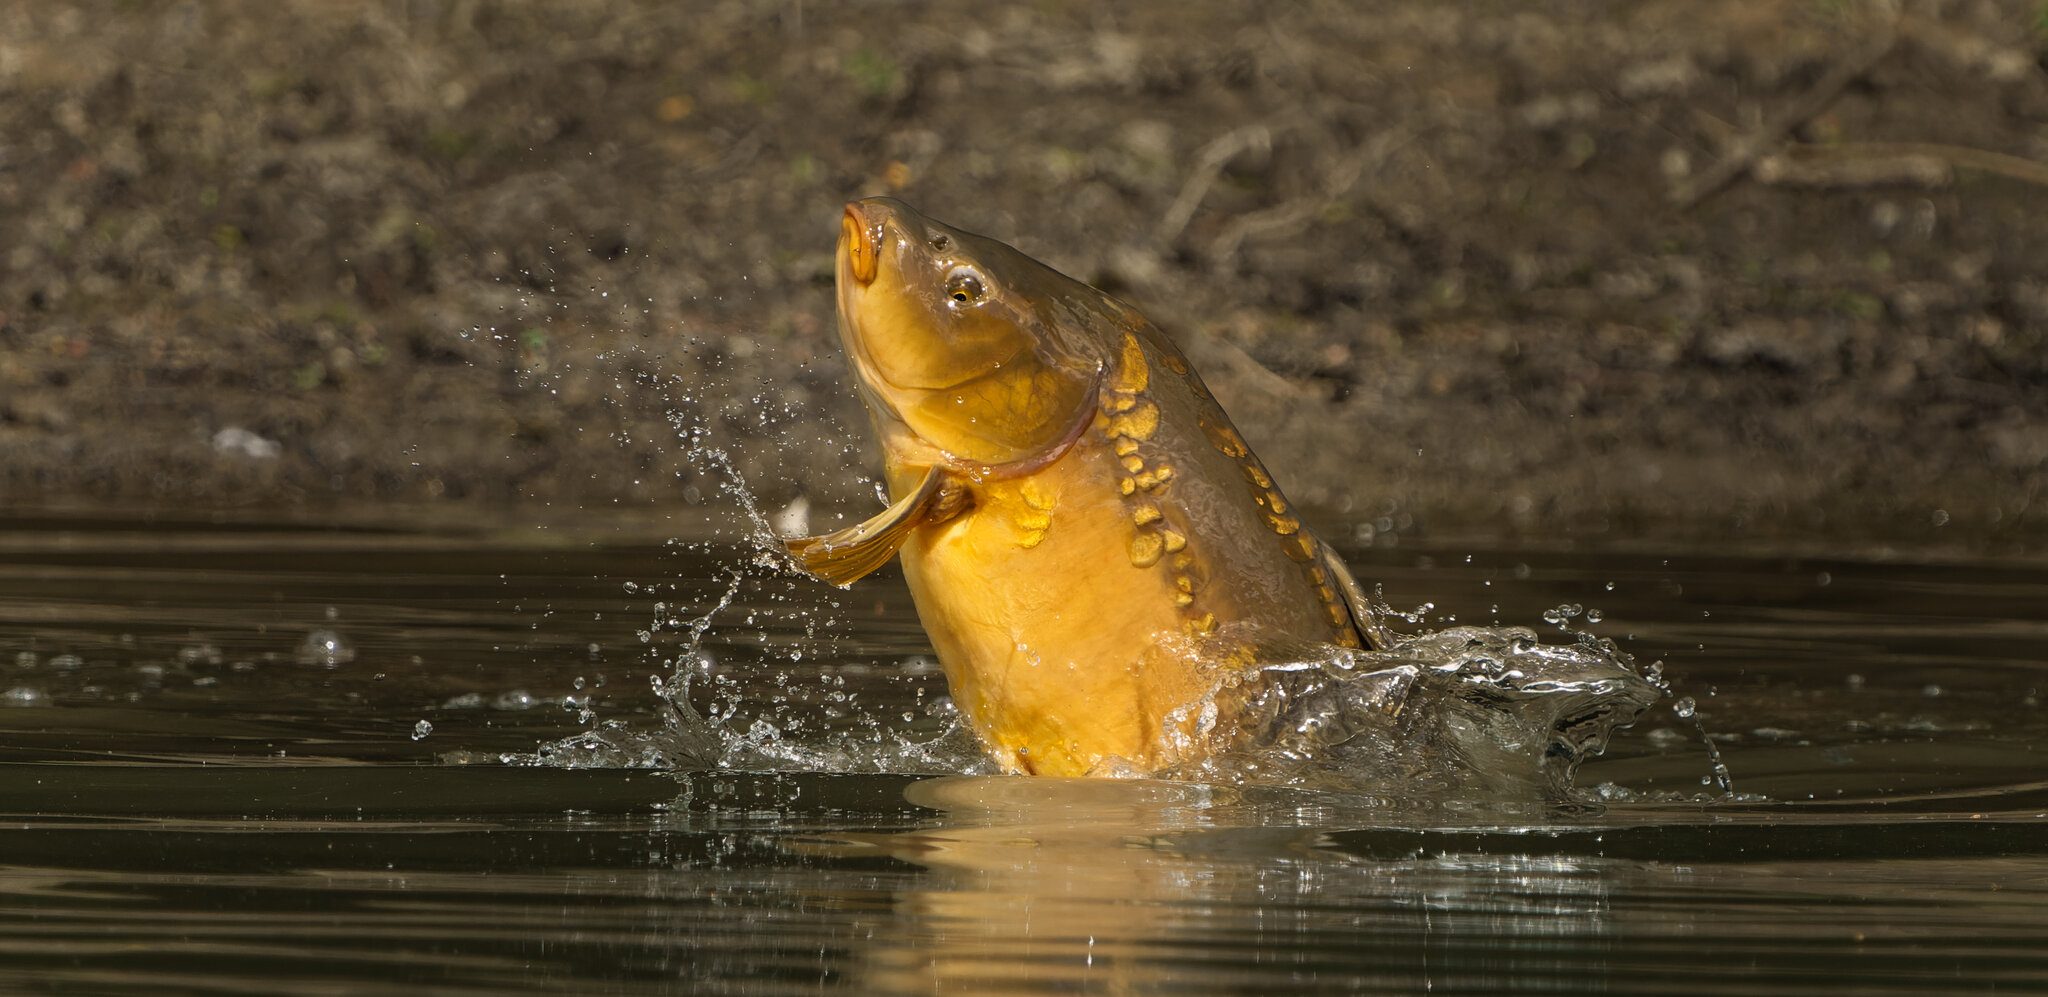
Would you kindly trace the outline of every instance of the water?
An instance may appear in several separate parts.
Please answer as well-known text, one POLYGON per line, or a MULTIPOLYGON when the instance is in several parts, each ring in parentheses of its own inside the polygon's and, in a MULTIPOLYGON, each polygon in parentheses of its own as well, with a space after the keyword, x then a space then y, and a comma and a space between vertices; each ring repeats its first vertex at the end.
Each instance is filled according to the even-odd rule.
POLYGON ((2048 989, 2048 559, 1931 556, 1878 547, 1826 556, 1421 538, 1352 552, 1352 563, 1399 604, 1436 603, 1428 626, 1530 626, 1555 646, 1588 628, 1662 671, 1674 689, 1578 772, 1581 803, 1420 800, 1361 789, 1040 780, 937 773, 971 768, 903 589, 888 577, 842 593, 749 566, 741 549, 654 540, 679 528, 655 520, 584 532, 522 524, 175 522, 67 515, 0 521, 0 990, 326 994, 401 985, 410 992, 807 993, 819 992, 1325 993, 1507 990, 1779 994, 2048 989), (646 757, 673 718, 651 684, 683 678, 706 741, 659 743, 677 757, 646 757), (779 772, 666 770, 696 752, 779 772), (1718 785, 1703 731, 1725 762, 1733 793, 1718 785))

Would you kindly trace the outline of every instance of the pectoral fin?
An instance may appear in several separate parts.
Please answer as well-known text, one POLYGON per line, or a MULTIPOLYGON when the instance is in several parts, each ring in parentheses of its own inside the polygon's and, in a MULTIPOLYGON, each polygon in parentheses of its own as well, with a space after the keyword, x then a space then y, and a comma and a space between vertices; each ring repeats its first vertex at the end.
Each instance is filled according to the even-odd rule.
POLYGON ((929 469, 917 488, 875 516, 855 526, 821 536, 787 539, 783 542, 791 555, 814 577, 843 588, 886 564, 904 543, 913 529, 932 519, 945 491, 943 471, 936 466, 929 469))
POLYGON ((1321 552, 1321 561, 1325 570, 1336 584, 1356 629, 1367 647, 1376 650, 1385 650, 1393 644, 1395 636, 1379 619, 1362 587, 1333 549, 1324 543, 1321 552))

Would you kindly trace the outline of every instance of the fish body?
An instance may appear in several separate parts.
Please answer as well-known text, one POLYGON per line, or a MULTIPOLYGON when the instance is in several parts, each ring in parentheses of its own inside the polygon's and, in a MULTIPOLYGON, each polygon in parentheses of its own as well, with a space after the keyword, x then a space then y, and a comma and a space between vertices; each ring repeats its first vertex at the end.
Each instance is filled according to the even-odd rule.
POLYGON ((939 224, 890 199, 869 199, 847 206, 837 268, 841 332, 883 445, 892 506, 879 517, 832 536, 791 541, 791 551, 818 576, 844 585, 897 555, 958 707, 997 763, 1011 771, 1051 775, 1147 772, 1196 758, 1205 732, 1231 720, 1220 687, 1270 649, 1312 643, 1363 647, 1382 633, 1343 563, 1312 534, 1171 340, 1135 310, 1000 243, 939 224))

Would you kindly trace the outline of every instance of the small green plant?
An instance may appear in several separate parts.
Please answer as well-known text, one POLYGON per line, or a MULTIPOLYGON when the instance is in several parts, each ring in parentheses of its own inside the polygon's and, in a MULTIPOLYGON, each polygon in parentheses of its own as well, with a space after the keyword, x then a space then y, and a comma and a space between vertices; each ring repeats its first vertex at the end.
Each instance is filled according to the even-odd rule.
POLYGON ((328 323, 339 329, 353 328, 358 319, 356 312, 348 303, 341 301, 332 301, 320 307, 315 313, 314 318, 328 323))
POLYGON ((860 48, 851 53, 845 61, 843 68, 846 74, 865 95, 872 98, 880 98, 889 95, 896 87, 901 74, 898 65, 885 55, 868 48, 860 48))
POLYGON ((1857 319, 1866 321, 1878 318, 1884 313, 1884 304, 1879 298, 1866 293, 1854 291, 1844 291, 1838 294, 1829 303, 1831 310, 1857 319))
POLYGON ((438 128, 429 132, 425 140, 426 150, 438 158, 452 162, 464 158, 474 149, 476 142, 475 136, 467 132, 450 128, 438 128))
POLYGON ((729 84, 735 96, 746 103, 763 106, 772 102, 774 98, 774 90, 770 84, 743 72, 736 72, 730 77, 729 84))
POLYGON ((791 160, 789 166, 790 178, 796 186, 808 186, 817 179, 819 171, 817 159, 805 151, 795 155, 791 160))

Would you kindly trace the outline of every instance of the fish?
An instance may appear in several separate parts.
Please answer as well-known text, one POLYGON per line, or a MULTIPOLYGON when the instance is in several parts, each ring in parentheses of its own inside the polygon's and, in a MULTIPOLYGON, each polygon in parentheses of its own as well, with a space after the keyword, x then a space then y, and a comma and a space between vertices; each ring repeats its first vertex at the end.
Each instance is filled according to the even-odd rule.
POLYGON ((897 559, 957 709, 997 767, 1007 772, 1051 776, 1144 775, 1199 761, 1242 697, 1225 694, 1263 661, 1287 658, 1304 647, 1385 648, 1393 639, 1342 558, 1315 535, 1173 341, 1138 310, 997 240, 943 224, 890 197, 851 201, 841 216, 835 271, 838 332, 881 447, 890 502, 880 514, 838 532, 783 541, 795 562, 814 577, 843 588, 897 559))

